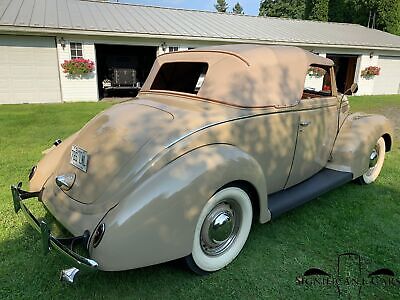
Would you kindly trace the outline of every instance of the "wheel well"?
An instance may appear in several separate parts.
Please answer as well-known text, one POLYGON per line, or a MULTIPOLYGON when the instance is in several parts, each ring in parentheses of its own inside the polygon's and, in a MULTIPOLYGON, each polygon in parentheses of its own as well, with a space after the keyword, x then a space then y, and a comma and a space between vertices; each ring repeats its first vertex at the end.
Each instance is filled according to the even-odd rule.
POLYGON ((242 189, 249 195, 251 202, 253 210, 253 222, 258 222, 260 215, 260 209, 259 198, 260 200, 258 193, 256 189, 250 182, 243 180, 237 180, 229 183, 220 188, 219 190, 221 190, 228 187, 238 187, 242 189))
POLYGON ((392 142, 391 136, 387 133, 382 136, 385 142, 386 153, 387 152, 391 150, 392 142))

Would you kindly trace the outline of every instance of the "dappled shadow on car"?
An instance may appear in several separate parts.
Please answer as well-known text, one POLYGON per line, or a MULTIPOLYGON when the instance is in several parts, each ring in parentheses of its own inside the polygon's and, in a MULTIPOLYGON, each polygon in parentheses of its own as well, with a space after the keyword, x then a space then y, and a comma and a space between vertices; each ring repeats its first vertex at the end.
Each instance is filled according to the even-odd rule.
MULTIPOLYGON (((260 177, 266 186, 264 198, 271 188, 282 189, 286 181, 281 179, 290 176, 291 158, 294 154, 297 130, 296 118, 288 119, 274 107, 267 111, 255 109, 231 122, 222 121, 207 129, 197 131, 183 140, 182 144, 171 145, 170 149, 181 155, 165 166, 160 166, 160 171, 166 171, 159 181, 153 182, 152 188, 149 192, 159 206, 154 209, 149 199, 139 199, 134 211, 141 211, 148 218, 134 230, 145 228, 153 232, 152 241, 161 240, 166 247, 183 249, 181 253, 185 255, 190 254, 190 244, 180 239, 182 232, 189 233, 193 231, 193 227, 177 228, 168 223, 164 222, 166 214, 193 226, 205 202, 228 181, 240 180, 257 172, 256 177, 260 177), (235 147, 246 153, 255 153, 258 163, 264 167, 259 169, 231 168, 223 164, 228 158, 225 149, 235 147), (185 165, 174 168, 174 164, 185 158, 185 165), (199 154, 187 156, 181 154, 195 152, 199 154), (213 145, 211 150, 207 150, 203 145, 213 145), (179 198, 171 199, 173 194, 178 194, 179 198), (185 148, 190 143, 198 146, 185 148), (277 138, 268 139, 269 135, 277 138), (258 117, 250 117, 256 113, 258 117)), ((115 295, 115 290, 124 296, 137 295, 143 287, 153 286, 153 295, 161 296, 155 287, 162 286, 164 292, 169 288, 179 294, 179 289, 189 282, 202 282, 199 278, 186 272, 175 260, 168 263, 129 271, 117 272, 99 272, 86 276, 82 275, 79 285, 73 288, 75 294, 86 293, 104 296, 115 295)), ((56 278, 58 271, 68 266, 61 263, 58 255, 52 253, 41 260, 36 257, 40 255, 41 246, 38 235, 25 224, 19 235, 6 241, 4 247, 10 249, 19 250, 16 257, 0 270, 1 277, 7 281, 16 279, 22 282, 40 282, 33 288, 37 291, 52 285, 41 278, 56 278), (13 263, 22 264, 34 270, 40 270, 43 276, 38 278, 38 272, 28 272, 19 277, 13 271, 13 263)), ((112 149, 114 157, 113 164, 123 166, 127 169, 125 187, 116 190, 121 186, 119 182, 104 172, 91 173, 91 180, 94 184, 86 187, 88 194, 100 189, 106 191, 114 187, 117 192, 114 197, 126 198, 135 201, 130 192, 134 193, 138 183, 134 181, 136 173, 130 172, 127 160, 135 159, 130 147, 116 147, 112 149)), ((170 129, 169 134, 176 136, 189 131, 197 125, 190 114, 174 115, 174 122, 179 122, 180 126, 170 129)), ((197 112, 206 122, 215 123, 215 114, 233 108, 220 104, 211 104, 218 106, 217 110, 209 109, 198 100, 181 98, 175 101, 193 101, 204 107, 197 112)), ((236 94, 238 83, 243 94, 239 97, 252 97, 254 90, 252 78, 238 74, 232 85, 236 94)), ((142 120, 149 123, 150 133, 155 136, 163 129, 156 119, 142 120)), ((269 76, 282 76, 286 79, 290 70, 282 70, 281 74, 270 74, 266 69, 264 77, 267 84, 269 76)), ((327 122, 322 114, 318 123, 317 131, 323 133, 327 122)), ((255 224, 257 235, 269 235, 268 225, 263 229, 255 224)), ((148 247, 148 252, 154 252, 156 256, 165 250, 148 247)), ((245 161, 231 155, 232 161, 244 166, 245 161)), ((132 247, 147 242, 143 240, 132 240, 132 247)), ((284 109, 287 114, 295 113, 296 106, 284 109)), ((126 126, 141 126, 134 120, 129 120, 126 126)), ((256 247, 251 245, 247 251, 250 256, 256 247)), ((313 152, 318 145, 309 145, 308 151, 313 152)), ((262 259, 259 263, 268 268, 268 262, 262 259)), ((120 251, 117 247, 113 253, 117 259, 120 251)), ((285 84, 279 88, 291 93, 285 84)), ((307 204, 309 208, 319 204, 307 204)), ((312 207, 307 214, 313 215, 312 207)), ((132 255, 132 260, 141 259, 132 255)), ((293 246, 292 241, 282 241, 289 243, 293 246)), ((301 240, 301 234, 295 240, 301 240)), ((285 223, 285 216, 280 222, 285 223)), ((330 207, 333 212, 335 207, 330 207)), ((256 237, 251 235, 251 240, 256 237)), ((292 226, 297 227, 295 222, 292 226)))

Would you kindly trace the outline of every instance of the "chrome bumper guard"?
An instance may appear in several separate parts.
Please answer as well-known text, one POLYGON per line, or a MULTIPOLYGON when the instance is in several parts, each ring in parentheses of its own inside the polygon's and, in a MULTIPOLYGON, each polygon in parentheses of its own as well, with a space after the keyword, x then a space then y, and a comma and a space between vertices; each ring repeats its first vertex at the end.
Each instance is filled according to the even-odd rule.
POLYGON ((41 233, 43 251, 46 255, 51 249, 55 249, 63 255, 78 268, 83 267, 87 269, 93 270, 98 268, 98 263, 91 259, 82 256, 73 251, 74 247, 81 243, 86 249, 90 234, 89 231, 85 231, 83 235, 69 238, 58 238, 52 235, 47 224, 43 221, 39 222, 23 202, 24 200, 37 197, 39 202, 40 192, 28 192, 21 189, 23 183, 19 182, 17 186, 11 186, 11 190, 12 194, 15 212, 17 213, 22 210, 27 220, 34 229, 41 233))

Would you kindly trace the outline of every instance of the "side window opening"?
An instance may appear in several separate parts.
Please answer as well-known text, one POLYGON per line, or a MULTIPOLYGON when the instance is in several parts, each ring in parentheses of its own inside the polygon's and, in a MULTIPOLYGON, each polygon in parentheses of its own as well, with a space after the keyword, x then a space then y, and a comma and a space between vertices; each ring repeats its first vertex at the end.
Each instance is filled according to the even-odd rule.
POLYGON ((305 81, 304 89, 302 99, 307 99, 319 97, 328 97, 332 96, 332 83, 330 73, 330 66, 314 65, 310 65, 306 76, 305 81))
POLYGON ((151 86, 151 90, 164 90, 171 91, 194 94, 198 93, 202 86, 208 69, 208 64, 199 62, 172 62, 170 63, 164 63, 159 70, 151 86))

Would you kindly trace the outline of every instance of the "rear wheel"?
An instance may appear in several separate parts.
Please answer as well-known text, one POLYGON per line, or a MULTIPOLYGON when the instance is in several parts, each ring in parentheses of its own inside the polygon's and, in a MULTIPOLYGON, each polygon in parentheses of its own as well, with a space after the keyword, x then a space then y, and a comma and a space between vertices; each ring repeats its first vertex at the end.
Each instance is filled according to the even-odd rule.
POLYGON ((235 187, 228 187, 216 193, 205 205, 200 215, 196 226, 193 243, 192 254, 185 258, 190 269, 199 274, 205 274, 216 271, 224 267, 234 260, 244 246, 250 231, 253 215, 251 202, 247 193, 242 189, 235 187))
POLYGON ((376 143, 370 154, 369 159, 369 168, 363 175, 358 178, 358 182, 361 184, 370 184, 374 182, 376 180, 380 173, 382 169, 384 163, 386 150, 385 143, 383 137, 380 137, 376 143))

